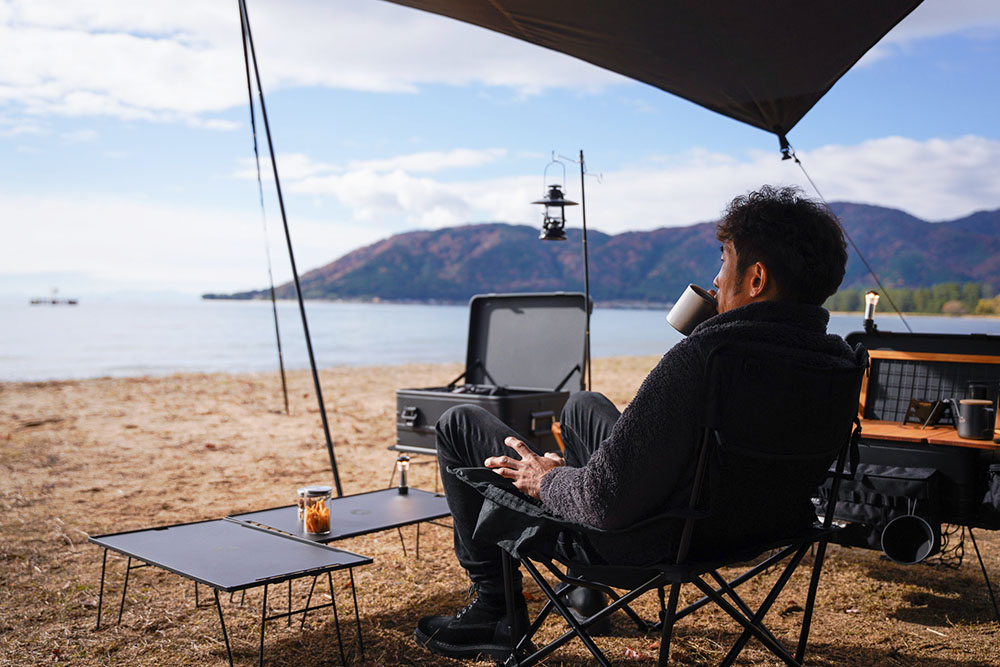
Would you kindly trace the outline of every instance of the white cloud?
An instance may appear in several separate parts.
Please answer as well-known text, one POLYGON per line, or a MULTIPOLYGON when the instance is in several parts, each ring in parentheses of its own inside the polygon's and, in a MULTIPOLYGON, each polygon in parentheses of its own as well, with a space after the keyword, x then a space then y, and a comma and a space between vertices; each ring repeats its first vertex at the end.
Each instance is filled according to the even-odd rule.
MULTIPOLYGON (((3 274, 28 274, 54 271, 88 276, 89 280, 105 284, 127 285, 133 289, 171 290, 190 293, 246 289, 267 283, 264 243, 259 209, 233 210, 197 208, 164 202, 121 197, 53 196, 42 198, 0 191, 0 232, 5 240, 0 246, 0 266, 3 274)), ((359 226, 297 215, 291 228, 299 266, 309 268, 322 264, 357 247, 375 241, 384 234, 359 226)), ((291 279, 280 225, 272 222, 270 233, 275 282, 291 279)))
MULTIPOLYGON (((953 219, 980 209, 1000 208, 1000 141, 967 135, 953 140, 936 139, 921 141, 889 136, 852 146, 826 146, 798 155, 827 200, 844 200, 899 208, 927 220, 953 219)), ((594 227, 610 233, 687 224, 715 219, 729 198, 768 183, 800 185, 809 196, 816 196, 800 169, 791 161, 782 161, 777 152, 754 152, 739 158, 696 149, 681 154, 655 157, 617 171, 603 171, 603 182, 588 181, 588 221, 594 227)), ((285 183, 289 192, 332 197, 352 211, 356 220, 375 223, 398 232, 402 223, 423 227, 438 227, 479 220, 495 220, 535 223, 541 209, 528 203, 540 197, 537 175, 456 182, 417 176, 402 169, 380 172, 368 168, 323 175, 313 175, 285 183)), ((566 190, 571 199, 579 196, 574 180, 566 190)), ((386 160, 386 164, 406 163, 404 157, 386 160)))
POLYGON ((486 150, 457 149, 449 151, 428 151, 389 158, 358 161, 351 162, 348 168, 353 169, 380 171, 402 170, 416 172, 431 172, 457 168, 466 168, 480 166, 492 163, 505 157, 508 152, 503 148, 491 148, 486 150))
MULTIPOLYGON (((187 0, 168 3, 136 3, 125 0, 76 0, 70 4, 53 0, 7 0, 0 5, 0 105, 15 106, 28 114, 105 115, 126 119, 187 123, 218 129, 230 129, 232 125, 206 116, 246 103, 244 66, 236 4, 187 0)), ((474 83, 511 87, 522 94, 548 89, 554 81, 567 88, 594 91, 624 79, 571 58, 474 27, 387 3, 340 0, 263 0, 250 5, 251 21, 265 92, 296 86, 315 86, 370 91, 415 91, 424 84, 464 85, 474 83)))
POLYGON ((82 129, 76 131, 66 132, 61 135, 65 140, 72 142, 94 142, 98 137, 98 133, 92 129, 82 129))
POLYGON ((957 34, 972 38, 993 37, 1000 31, 1000 4, 993 0, 949 0, 945 2, 924 2, 894 28, 858 62, 860 66, 866 66, 889 57, 899 52, 914 48, 916 42, 925 39, 957 34))

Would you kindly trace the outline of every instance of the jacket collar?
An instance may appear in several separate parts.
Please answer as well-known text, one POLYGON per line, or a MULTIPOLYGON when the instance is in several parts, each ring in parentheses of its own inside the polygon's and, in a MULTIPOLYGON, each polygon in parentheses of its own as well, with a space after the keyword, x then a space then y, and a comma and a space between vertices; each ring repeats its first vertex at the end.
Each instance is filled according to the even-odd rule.
POLYGON ((719 327, 736 323, 755 322, 782 323, 812 332, 825 333, 829 322, 829 312, 820 306, 786 301, 763 301, 745 305, 715 316, 707 320, 695 328, 692 335, 719 327))

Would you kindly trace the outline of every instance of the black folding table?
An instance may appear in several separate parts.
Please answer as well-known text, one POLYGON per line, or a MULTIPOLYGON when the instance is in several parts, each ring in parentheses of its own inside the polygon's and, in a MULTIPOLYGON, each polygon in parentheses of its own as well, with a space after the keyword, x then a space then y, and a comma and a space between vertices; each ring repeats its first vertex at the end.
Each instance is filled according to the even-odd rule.
POLYGON ((100 626, 107 553, 109 549, 129 557, 118 618, 120 623, 130 573, 132 569, 155 566, 196 582, 196 592, 198 583, 212 587, 230 664, 233 660, 219 598, 219 591, 231 592, 264 586, 261 621, 259 663, 263 664, 264 634, 266 621, 302 614, 304 622, 306 612, 331 607, 333 611, 342 662, 346 664, 331 575, 333 571, 347 569, 350 575, 359 649, 363 653, 362 635, 353 575, 353 567, 373 563, 371 558, 320 544, 300 537, 260 529, 235 521, 218 519, 90 537, 89 541, 104 548, 97 625, 100 626), (267 592, 270 585, 313 575, 313 588, 317 577, 327 574, 331 597, 330 603, 311 606, 312 587, 304 608, 292 611, 290 601, 288 613, 267 615, 267 592), (132 559, 142 561, 143 565, 133 566, 132 559))
MULTIPOLYGON (((385 489, 329 499, 331 532, 324 535, 304 535, 295 504, 228 516, 229 520, 253 526, 259 526, 303 537, 312 541, 324 544, 342 539, 414 524, 431 521, 449 516, 450 512, 444 495, 410 487, 407 493, 399 493, 398 486, 385 489)), ((419 531, 417 537, 417 552, 419 555, 419 531)))

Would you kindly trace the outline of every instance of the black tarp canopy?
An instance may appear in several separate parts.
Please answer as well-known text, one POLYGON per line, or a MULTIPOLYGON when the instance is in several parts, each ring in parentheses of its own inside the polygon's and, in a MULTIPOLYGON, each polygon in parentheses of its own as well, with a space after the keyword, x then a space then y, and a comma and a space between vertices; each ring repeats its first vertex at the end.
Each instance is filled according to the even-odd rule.
POLYGON ((789 132, 843 74, 923 0, 387 0, 477 25, 567 54, 679 96, 717 112, 781 136, 789 132))

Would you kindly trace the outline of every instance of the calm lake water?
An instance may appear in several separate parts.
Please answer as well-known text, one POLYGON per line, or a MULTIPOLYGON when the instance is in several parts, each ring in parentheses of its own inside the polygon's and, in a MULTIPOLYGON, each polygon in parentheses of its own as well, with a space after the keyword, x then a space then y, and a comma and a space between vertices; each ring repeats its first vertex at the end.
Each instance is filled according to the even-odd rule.
MULTIPOLYGON (((267 302, 193 300, 189 302, 136 303, 84 302, 77 306, 31 306, 26 302, 0 302, 0 380, 14 381, 170 374, 176 372, 242 372, 276 370, 278 365, 271 305, 267 302)), ((308 301, 306 307, 317 363, 322 367, 337 365, 387 365, 417 362, 464 362, 468 320, 468 306, 333 303, 308 301)), ((594 357, 661 354, 682 337, 665 322, 665 310, 596 309, 592 318, 592 345, 594 357)), ((296 302, 277 304, 286 369, 308 368, 308 359, 296 302)), ((1000 334, 1000 319, 928 317, 907 317, 913 331, 926 332, 1000 334)), ((830 331, 843 335, 861 329, 861 315, 832 315, 830 331)), ((898 317, 882 314, 877 321, 883 330, 906 331, 898 317)))

